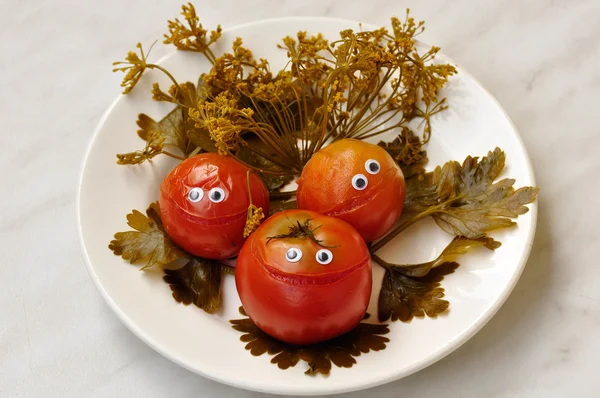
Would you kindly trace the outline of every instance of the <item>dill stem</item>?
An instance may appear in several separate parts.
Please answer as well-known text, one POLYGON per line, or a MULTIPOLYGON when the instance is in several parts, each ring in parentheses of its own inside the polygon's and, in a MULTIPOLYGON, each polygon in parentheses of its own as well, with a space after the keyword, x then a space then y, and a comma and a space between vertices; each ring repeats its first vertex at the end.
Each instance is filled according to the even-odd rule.
POLYGON ((370 247, 370 253, 374 253, 376 252, 388 243, 399 234, 407 228, 421 220, 426 218, 436 211, 432 209, 437 209, 438 206, 434 206, 414 216, 414 217, 392 229, 388 234, 376 243, 370 247))
POLYGON ((163 150, 162 149, 161 153, 170 157, 180 160, 185 160, 185 158, 174 154, 170 152, 163 150))

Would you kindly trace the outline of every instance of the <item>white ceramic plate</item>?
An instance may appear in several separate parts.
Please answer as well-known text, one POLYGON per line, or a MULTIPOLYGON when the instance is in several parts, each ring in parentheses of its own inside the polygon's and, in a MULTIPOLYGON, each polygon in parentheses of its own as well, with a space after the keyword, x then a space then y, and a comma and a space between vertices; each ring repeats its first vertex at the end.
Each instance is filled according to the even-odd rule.
MULTIPOLYGON (((240 318, 237 310, 240 304, 232 276, 225 276, 222 313, 210 315, 193 306, 184 306, 174 301, 160 271, 141 272, 112 253, 106 246, 115 232, 128 229, 124 216, 133 209, 144 210, 149 203, 157 200, 160 181, 175 164, 170 158, 159 157, 153 162, 134 167, 116 166, 115 154, 142 148, 144 143, 135 134, 137 113, 143 112, 158 120, 170 110, 168 104, 153 102, 149 94, 151 83, 157 80, 168 88, 170 83, 157 72, 149 72, 129 96, 120 96, 108 110, 95 132, 85 160, 79 188, 78 207, 79 229, 83 253, 90 273, 100 292, 128 328, 151 347, 174 362, 192 371, 220 382, 246 389, 283 394, 330 394, 366 388, 404 377, 439 360, 467 341, 495 314, 515 285, 527 260, 535 231, 537 204, 530 205, 531 211, 518 219, 519 226, 492 234, 504 244, 493 253, 483 249, 460 258, 461 267, 443 282, 452 309, 436 319, 415 319, 410 323, 393 322, 387 349, 361 356, 351 369, 333 368, 330 377, 310 377, 303 375, 307 365, 301 362, 294 368, 283 371, 270 363, 271 356, 252 357, 239 340, 240 333, 230 327, 228 320, 240 318)), ((507 166, 503 175, 516 178, 518 186, 535 185, 531 165, 520 138, 512 123, 494 98, 460 67, 459 74, 451 80, 444 94, 448 97, 450 109, 434 118, 432 139, 427 149, 432 167, 451 159, 463 160, 469 154, 483 156, 497 145, 507 153, 507 166)), ((285 64, 285 53, 275 47, 281 38, 303 29, 311 33, 322 32, 328 39, 337 38, 340 30, 348 28, 359 29, 358 22, 321 18, 292 18, 257 22, 226 30, 221 40, 221 49, 228 49, 235 36, 240 36, 256 56, 269 59, 274 70, 285 64)), ((382 257, 402 263, 427 261, 435 257, 451 238, 430 222, 424 221, 399 236, 379 253, 382 257)), ((196 54, 174 52, 159 62, 181 80, 196 81, 199 74, 209 69, 209 64, 196 54)), ((383 272, 375 265, 373 300, 369 312, 376 315, 375 303, 383 272)), ((363 23, 363 29, 375 28, 363 23)))

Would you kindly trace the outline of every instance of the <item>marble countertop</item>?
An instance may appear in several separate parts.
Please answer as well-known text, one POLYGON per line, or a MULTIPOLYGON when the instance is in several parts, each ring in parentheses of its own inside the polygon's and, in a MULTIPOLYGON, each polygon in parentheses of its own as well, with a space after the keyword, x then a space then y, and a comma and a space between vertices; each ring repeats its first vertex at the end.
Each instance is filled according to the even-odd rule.
MULTIPOLYGON (((600 212, 598 208, 600 163, 596 145, 600 145, 600 129, 595 122, 600 84, 600 3, 596 0, 555 0, 474 2, 469 0, 411 1, 372 0, 368 1, 317 0, 288 2, 275 0, 196 2, 203 22, 230 25, 263 18, 299 15, 333 16, 385 25, 390 14, 402 15, 408 5, 418 19, 426 19, 428 27, 421 40, 441 46, 444 52, 473 74, 502 104, 519 129, 531 157, 541 191, 537 234, 528 264, 512 295, 488 325, 464 346, 434 365, 400 381, 343 397, 440 397, 600 397, 596 368, 600 345, 600 275, 595 244, 599 243, 600 212)), ((139 41, 149 43, 163 34, 166 18, 177 15, 180 3, 160 1, 34 1, 0 0, 0 169, 2 175, 0 225, 0 397, 259 397, 263 394, 238 390, 194 375, 157 354, 126 329, 103 300, 88 275, 80 253, 75 221, 75 193, 84 151, 101 116, 118 93, 121 75, 110 74, 110 62, 121 57, 139 41)), ((158 47, 155 57, 169 50, 158 47)))

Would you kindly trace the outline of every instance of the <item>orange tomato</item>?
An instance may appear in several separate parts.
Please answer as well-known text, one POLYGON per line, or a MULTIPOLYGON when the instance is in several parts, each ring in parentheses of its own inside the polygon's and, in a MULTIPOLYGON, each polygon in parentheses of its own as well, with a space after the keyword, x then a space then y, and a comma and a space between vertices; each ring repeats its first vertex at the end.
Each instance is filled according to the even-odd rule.
POLYGON ((297 198, 298 207, 342 219, 354 227, 368 243, 383 236, 399 218, 403 209, 406 191, 406 184, 401 170, 389 154, 379 146, 353 139, 343 139, 327 146, 315 153, 304 168, 298 183, 297 198))

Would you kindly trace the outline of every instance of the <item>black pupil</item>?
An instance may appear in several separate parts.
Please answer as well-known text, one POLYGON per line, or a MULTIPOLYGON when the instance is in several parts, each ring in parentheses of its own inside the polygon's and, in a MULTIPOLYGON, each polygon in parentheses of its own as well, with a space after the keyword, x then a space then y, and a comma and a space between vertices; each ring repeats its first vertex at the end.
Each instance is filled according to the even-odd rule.
POLYGON ((212 198, 215 200, 220 200, 221 198, 221 193, 218 191, 213 191, 212 194, 212 198))
POLYGON ((327 261, 329 259, 329 255, 325 252, 321 252, 320 254, 319 252, 319 260, 323 262, 327 261))
POLYGON ((366 183, 365 179, 362 178, 358 178, 356 181, 356 186, 359 188, 363 188, 366 184, 366 183))
POLYGON ((292 250, 288 252, 288 258, 293 259, 294 259, 298 256, 297 255, 296 251, 292 250))
POLYGON ((190 198, 193 200, 197 200, 199 196, 199 193, 195 190, 194 190, 190 192, 190 198))
POLYGON ((377 163, 373 162, 369 164, 369 170, 373 172, 377 172, 379 169, 379 165, 378 167, 377 163))

